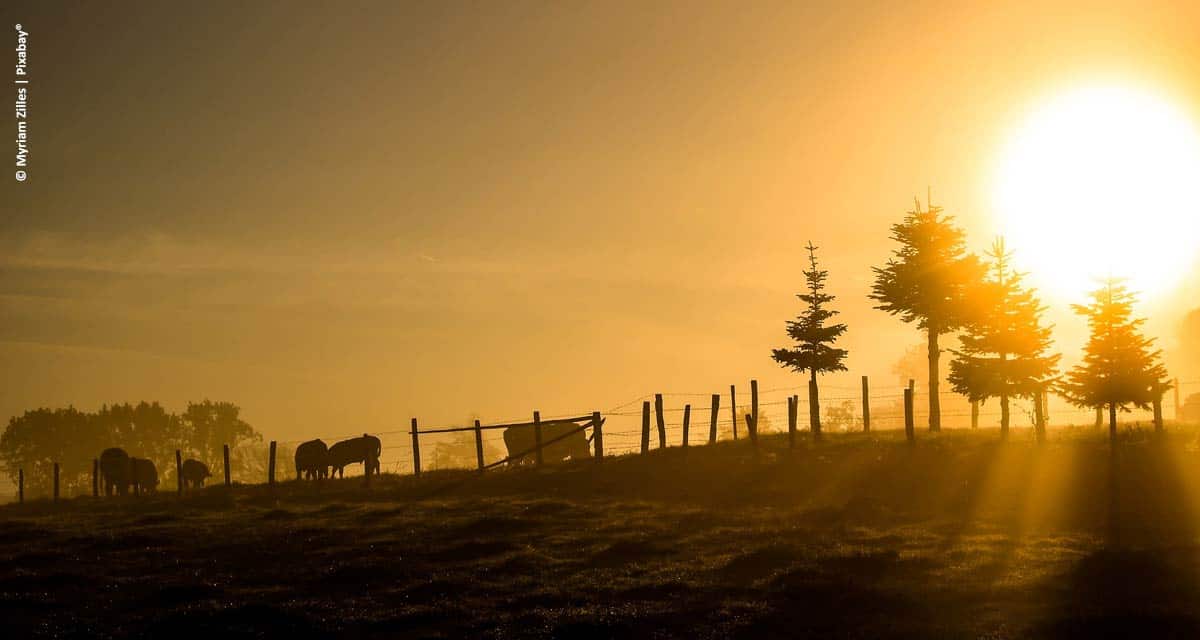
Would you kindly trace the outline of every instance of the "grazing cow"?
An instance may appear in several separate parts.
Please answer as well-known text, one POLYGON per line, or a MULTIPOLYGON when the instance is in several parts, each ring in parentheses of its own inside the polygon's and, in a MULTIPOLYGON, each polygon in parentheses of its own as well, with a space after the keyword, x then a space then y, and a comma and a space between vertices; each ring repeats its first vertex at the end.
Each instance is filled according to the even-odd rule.
POLYGON ((209 470, 206 464, 194 459, 188 459, 182 462, 181 469, 181 477, 185 488, 191 487, 197 488, 203 487, 204 480, 212 475, 209 470))
MULTIPOLYGON (((549 445, 543 445, 543 461, 549 463, 561 462, 565 459, 583 459, 591 456, 588 439, 577 423, 569 422, 541 422, 542 442, 545 443, 569 433, 571 434, 549 445)), ((511 459, 508 464, 520 464, 536 460, 536 438, 534 425, 520 425, 505 429, 503 435, 505 443, 510 457, 525 453, 521 457, 511 459)))
POLYGON ((141 458, 131 457, 130 462, 132 470, 132 484, 134 485, 135 493, 139 494, 155 492, 159 483, 157 469, 152 460, 141 458))
POLYGON ((112 496, 114 487, 119 495, 125 495, 133 479, 129 455, 122 448, 106 448, 99 457, 99 470, 103 480, 105 496, 112 496))
POLYGON ((349 439, 334 444, 328 451, 328 460, 331 467, 331 476, 334 472, 340 477, 344 477, 344 467, 350 464, 363 463, 365 475, 374 473, 379 476, 380 470, 381 441, 375 436, 364 434, 363 436, 349 439))
POLYGON ((301 479, 302 473, 304 478, 310 480, 327 478, 329 474, 328 456, 329 452, 327 445, 321 439, 316 439, 299 444, 295 452, 295 465, 297 476, 297 481, 301 479))

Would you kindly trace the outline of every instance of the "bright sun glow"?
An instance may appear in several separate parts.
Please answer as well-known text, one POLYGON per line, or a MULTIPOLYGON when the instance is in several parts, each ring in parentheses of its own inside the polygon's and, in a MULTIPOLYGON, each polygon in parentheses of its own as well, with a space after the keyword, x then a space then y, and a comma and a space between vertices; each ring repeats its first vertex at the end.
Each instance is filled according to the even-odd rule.
POLYGON ((1184 271, 1194 266, 1200 245, 1200 134, 1187 116, 1163 99, 1136 90, 1107 87, 1075 90, 1053 99, 1031 114, 1010 140, 1001 157, 993 195, 1001 232, 1017 254, 1017 261, 1039 287, 1061 299, 1075 301, 1096 284, 1094 279, 1110 275, 1127 278, 1131 287, 1149 297, 1170 292, 1184 271))

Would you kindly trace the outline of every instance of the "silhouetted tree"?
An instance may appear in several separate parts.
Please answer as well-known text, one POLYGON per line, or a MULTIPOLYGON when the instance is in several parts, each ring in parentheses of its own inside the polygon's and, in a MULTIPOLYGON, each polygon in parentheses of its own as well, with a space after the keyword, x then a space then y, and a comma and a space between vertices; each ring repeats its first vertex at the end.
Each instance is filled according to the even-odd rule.
POLYGON ((65 495, 90 492, 92 460, 106 447, 121 447, 131 454, 155 461, 163 478, 172 477, 174 470, 174 451, 179 448, 186 457, 198 457, 217 473, 223 443, 232 447, 232 466, 234 473, 245 473, 247 478, 266 477, 249 469, 266 460, 265 450, 260 454, 240 445, 252 445, 261 441, 261 436, 238 417, 238 408, 231 403, 205 401, 190 404, 184 415, 172 414, 157 403, 119 404, 105 405, 92 414, 69 407, 64 409, 37 409, 11 418, 0 437, 0 458, 9 476, 15 480, 19 469, 24 469, 30 496, 49 489, 52 463, 59 462, 61 486, 65 495))
POLYGON ((926 332, 928 370, 929 430, 939 431, 941 426, 939 392, 939 337, 960 328, 970 320, 973 310, 969 297, 972 285, 978 283, 984 273, 984 268, 977 257, 966 252, 964 231, 952 224, 953 217, 942 215, 943 208, 930 205, 924 212, 917 200, 914 210, 907 212, 902 222, 891 226, 891 238, 901 244, 883 268, 873 268, 876 276, 870 297, 880 303, 875 308, 898 316, 906 323, 916 322, 918 327, 926 332))
POLYGON ((1010 424, 1009 398, 1026 397, 1036 402, 1053 381, 1060 355, 1048 353, 1052 343, 1051 328, 1040 323, 1044 309, 1032 288, 1023 287, 1023 275, 1011 267, 1011 252, 1007 251, 1002 237, 998 238, 986 255, 993 259, 988 278, 978 284, 976 293, 972 295, 978 314, 960 337, 961 349, 953 351, 957 357, 951 362, 949 380, 954 390, 971 400, 984 402, 991 398, 999 398, 1001 410, 1001 435, 1007 437, 1010 424))
POLYGON ((807 246, 810 268, 803 272, 809 291, 796 296, 808 306, 795 320, 787 322, 787 333, 798 345, 794 348, 773 349, 773 358, 783 366, 799 372, 808 372, 810 377, 810 419, 814 433, 820 433, 819 392, 816 385, 818 374, 847 370, 844 364, 848 351, 832 346, 848 328, 843 323, 827 324, 839 312, 826 307, 836 297, 824 292, 828 271, 819 268, 815 255, 816 248, 810 241, 807 246))
POLYGON ((1132 306, 1136 298, 1120 281, 1109 278, 1102 287, 1090 293, 1092 303, 1085 305, 1071 305, 1075 312, 1087 318, 1090 334, 1084 349, 1083 362, 1068 373, 1061 389, 1070 402, 1080 407, 1108 408, 1110 440, 1115 443, 1117 410, 1128 411, 1130 405, 1143 409, 1149 408, 1170 386, 1165 368, 1160 361, 1161 351, 1153 348, 1154 339, 1144 337, 1139 330, 1146 320, 1132 317, 1132 306))

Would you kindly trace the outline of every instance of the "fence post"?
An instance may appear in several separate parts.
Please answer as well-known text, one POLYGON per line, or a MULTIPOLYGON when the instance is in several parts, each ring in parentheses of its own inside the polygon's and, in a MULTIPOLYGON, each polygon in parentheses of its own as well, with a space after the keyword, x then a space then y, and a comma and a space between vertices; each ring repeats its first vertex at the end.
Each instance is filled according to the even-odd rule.
POLYGON ((181 456, 181 451, 176 448, 175 453, 177 483, 177 494, 183 494, 184 482, 182 477, 181 468, 182 463, 181 456))
POLYGON ((92 476, 92 483, 93 497, 99 497, 99 478, 98 459, 93 459, 92 476))
POLYGON ((814 440, 821 440, 820 410, 819 405, 817 381, 810 379, 808 385, 810 425, 814 440))
POLYGON ((483 449, 482 433, 480 420, 474 420, 474 429, 476 452, 477 456, 478 472, 483 473, 485 464, 483 449))
POLYGON ((540 413, 534 410, 533 415, 534 425, 535 445, 536 449, 535 458, 537 466, 540 467, 544 465, 542 429, 540 419, 540 413))
POLYGON ((20 467, 18 477, 18 503, 23 503, 24 499, 24 475, 23 468, 20 467))
POLYGON ((796 396, 790 396, 787 398, 788 420, 788 431, 789 449, 795 449, 795 439, 797 423, 797 407, 796 396))
POLYGON ((1043 426, 1048 426, 1050 419, 1048 399, 1050 394, 1047 389, 1041 389, 1041 402, 1043 421, 1043 426))
POLYGON ((970 401, 971 419, 971 429, 977 429, 979 425, 979 402, 975 400, 970 401))
POLYGON ((599 411, 594 411, 592 415, 593 439, 595 452, 595 458, 597 462, 602 462, 604 457, 603 430, 601 415, 599 411))
POLYGON ((749 434, 752 441, 757 442, 757 429, 759 413, 758 392, 758 387, 757 380, 751 379, 751 389, 752 405, 751 409, 752 421, 748 426, 749 434))
POLYGON ((644 401, 642 408, 641 454, 647 454, 649 449, 650 421, 650 401, 644 401))
POLYGON ((665 423, 663 403, 663 399, 662 394, 655 394, 655 412, 656 424, 660 449, 666 448, 665 423))
POLYGON ((869 391, 869 381, 868 376, 861 376, 862 396, 863 428, 864 432, 870 432, 870 414, 869 391))
POLYGON ((53 462, 53 499, 56 503, 59 499, 60 491, 59 477, 60 467, 58 462, 53 462))
POLYGON ((756 455, 757 455, 757 440, 754 434, 755 432, 752 426, 753 422, 753 415, 750 413, 746 413, 744 417, 746 422, 747 431, 750 435, 750 439, 751 445, 756 455))
POLYGON ((411 432, 413 455, 413 459, 414 475, 420 475, 421 471, 421 464, 419 442, 419 436, 417 419, 415 417, 411 419, 411 432))
POLYGON ((685 404, 682 429, 683 433, 682 438, 682 444, 683 448, 687 448, 689 445, 690 408, 690 404, 685 404))
POLYGON ((1157 395, 1153 400, 1153 418, 1155 431, 1157 435, 1161 435, 1164 430, 1162 404, 1162 395, 1157 395))
POLYGON ((224 476, 224 483, 226 487, 231 487, 230 455, 229 444, 223 444, 223 454, 224 476))
POLYGON ((1180 388, 1179 380, 1176 377, 1173 381, 1174 405, 1174 411, 1173 418, 1177 424, 1181 419, 1180 388))
POLYGON ((730 385, 731 403, 732 435, 734 441, 738 440, 738 419, 736 403, 736 390, 735 385, 730 385))
POLYGON ((904 392, 905 431, 907 441, 911 443, 915 441, 914 424, 914 408, 913 397, 914 393, 912 388, 907 388, 904 392))
POLYGON ((710 423, 709 436, 709 444, 715 443, 717 439, 717 427, 720 398, 720 394, 712 394, 711 397, 710 423))
POLYGON ((272 440, 269 445, 269 457, 268 480, 268 485, 275 485, 275 480, 276 458, 277 445, 276 441, 272 440))
POLYGON ((1035 406, 1035 439, 1039 444, 1044 442, 1045 438, 1045 431, 1044 400, 1044 390, 1039 390, 1035 396, 1034 402, 1035 406))

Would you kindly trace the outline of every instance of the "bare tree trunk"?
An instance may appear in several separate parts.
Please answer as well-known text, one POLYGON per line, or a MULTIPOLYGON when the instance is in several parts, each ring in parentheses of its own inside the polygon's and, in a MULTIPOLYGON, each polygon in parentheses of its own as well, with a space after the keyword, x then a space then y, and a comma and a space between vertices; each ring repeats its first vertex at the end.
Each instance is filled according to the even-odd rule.
POLYGON ((938 366, 940 354, 938 342, 939 336, 937 326, 931 323, 927 328, 928 336, 927 344, 928 348, 928 378, 929 400, 929 428, 931 432, 939 432, 941 428, 940 413, 939 382, 939 373, 938 366))
POLYGON ((1006 394, 1000 394, 1001 421, 1000 430, 1002 439, 1006 439, 1009 435, 1010 419, 1010 411, 1009 396, 1006 394))

